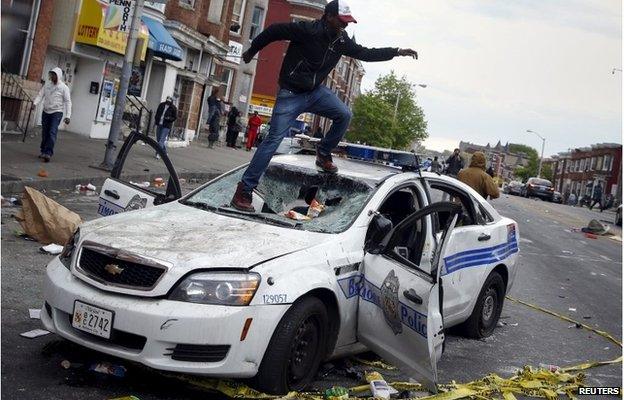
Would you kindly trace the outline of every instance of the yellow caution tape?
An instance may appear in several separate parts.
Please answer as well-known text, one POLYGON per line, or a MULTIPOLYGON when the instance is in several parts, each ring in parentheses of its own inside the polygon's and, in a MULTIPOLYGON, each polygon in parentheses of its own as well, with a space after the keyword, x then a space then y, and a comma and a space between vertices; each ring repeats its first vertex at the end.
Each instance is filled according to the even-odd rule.
MULTIPOLYGON (((527 366, 510 378, 503 378, 495 374, 488 375, 481 379, 465 383, 458 383, 442 384, 438 385, 439 394, 416 398, 420 400, 456 400, 468 398, 480 400, 488 400, 499 399, 501 395, 504 400, 517 400, 516 395, 555 400, 562 396, 566 396, 570 399, 576 399, 575 394, 583 383, 585 376, 581 371, 600 366, 622 363, 622 356, 612 360, 592 362, 558 369, 554 371, 543 369, 535 369, 527 366)), ((217 391, 231 398, 262 399, 283 399, 324 400, 322 393, 289 392, 286 396, 275 396, 262 393, 236 381, 202 378, 190 376, 165 374, 170 377, 185 381, 195 386, 210 390, 217 391)), ((562 320, 579 325, 588 330, 609 340, 621 348, 623 344, 608 333, 574 320, 566 316, 530 303, 507 296, 508 300, 556 317, 562 320)), ((391 382, 390 386, 397 390, 424 391, 422 384, 407 382, 391 382)), ((380 369, 393 370, 397 368, 382 361, 371 361, 353 357, 354 362, 380 369)), ((384 380, 383 376, 377 371, 365 373, 365 379, 368 383, 372 380, 384 380)), ((370 385, 361 385, 348 389, 353 394, 368 391, 370 385)), ((130 397, 117 400, 133 399, 130 397)))

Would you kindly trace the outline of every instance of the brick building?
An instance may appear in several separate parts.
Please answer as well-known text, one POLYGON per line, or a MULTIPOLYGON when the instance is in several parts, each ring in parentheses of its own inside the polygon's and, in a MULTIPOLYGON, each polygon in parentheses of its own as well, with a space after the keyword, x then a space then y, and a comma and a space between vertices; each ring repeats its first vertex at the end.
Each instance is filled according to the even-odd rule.
MULTIPOLYGON (((61 128, 95 138, 108 137, 127 39, 126 33, 116 31, 116 26, 110 26, 109 3, 97 0, 21 0, 16 2, 3 2, 2 25, 3 37, 2 68, 20 78, 23 86, 33 95, 47 76, 47 71, 58 66, 64 71, 64 78, 70 88, 74 109, 71 124, 61 128), (27 27, 24 36, 3 34, 27 27), (17 4, 16 9, 5 12, 10 4, 17 4), (19 63, 9 62, 9 58, 21 59, 19 63)), ((206 95, 212 87, 222 85, 222 67, 218 61, 228 54, 229 28, 235 0, 172 0, 165 4, 146 2, 141 21, 137 56, 141 61, 134 69, 129 92, 153 111, 167 95, 173 95, 178 103, 179 115, 174 127, 184 138, 192 139, 199 129, 206 95)), ((35 123, 39 119, 41 110, 36 110, 35 123)))
POLYGON ((551 157, 553 169, 553 182, 556 189, 562 193, 574 193, 578 196, 591 195, 594 187, 598 183, 602 184, 604 194, 611 194, 617 197, 621 180, 622 158, 622 145, 611 143, 601 143, 581 148, 570 149, 566 152, 562 152, 555 156, 551 157))

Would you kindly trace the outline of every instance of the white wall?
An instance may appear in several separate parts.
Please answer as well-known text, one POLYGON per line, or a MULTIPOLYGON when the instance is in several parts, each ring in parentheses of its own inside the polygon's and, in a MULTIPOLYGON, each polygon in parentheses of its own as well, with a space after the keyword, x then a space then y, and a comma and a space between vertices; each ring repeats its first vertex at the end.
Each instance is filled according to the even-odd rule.
POLYGON ((162 87, 163 88, 161 97, 160 102, 164 101, 167 96, 173 96, 174 92, 177 75, 177 69, 172 66, 167 64, 166 66, 165 75, 163 80, 162 87))
POLYGON ((161 63, 156 62, 152 62, 150 75, 147 83, 147 87, 146 100, 148 108, 155 112, 162 99, 163 88, 163 84, 165 77, 165 65, 161 63))
MULTIPOLYGON (((93 137, 92 132, 99 99, 99 94, 93 94, 89 93, 90 85, 92 81, 98 82, 101 92, 101 83, 104 71, 104 62, 85 58, 79 58, 76 68, 77 72, 71 90, 72 102, 73 106, 71 122, 66 128, 69 131, 83 135, 93 137)), ((98 124, 101 125, 106 125, 110 126, 110 124, 98 124)))

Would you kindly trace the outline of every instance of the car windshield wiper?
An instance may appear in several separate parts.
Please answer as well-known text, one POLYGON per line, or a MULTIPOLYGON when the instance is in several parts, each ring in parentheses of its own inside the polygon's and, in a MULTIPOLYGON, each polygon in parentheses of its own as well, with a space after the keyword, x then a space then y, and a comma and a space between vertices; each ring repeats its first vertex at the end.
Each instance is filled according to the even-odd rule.
POLYGON ((215 211, 232 214, 259 219, 267 223, 275 225, 293 228, 299 228, 303 225, 298 222, 291 222, 278 219, 272 218, 266 215, 259 213, 253 213, 240 211, 232 208, 218 207, 215 211))
POLYGON ((186 201, 182 201, 179 203, 186 205, 205 210, 213 211, 217 211, 217 207, 213 206, 210 205, 204 202, 191 201, 187 200, 186 201))

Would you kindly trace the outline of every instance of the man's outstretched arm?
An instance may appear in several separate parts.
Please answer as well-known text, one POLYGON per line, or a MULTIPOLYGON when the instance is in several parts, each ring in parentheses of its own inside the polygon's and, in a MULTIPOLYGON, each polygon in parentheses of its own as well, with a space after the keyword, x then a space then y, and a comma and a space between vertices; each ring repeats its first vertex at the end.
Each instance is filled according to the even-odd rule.
POLYGON ((417 52, 411 49, 403 49, 387 47, 388 48, 368 48, 358 44, 351 39, 347 37, 344 55, 349 56, 362 61, 386 61, 398 56, 410 56, 416 59, 418 59, 417 52))
POLYGON ((244 52, 242 56, 245 63, 249 63, 255 54, 274 41, 286 40, 295 41, 301 41, 305 40, 305 29, 302 23, 297 22, 293 23, 279 23, 271 25, 263 31, 253 40, 249 49, 244 52))

